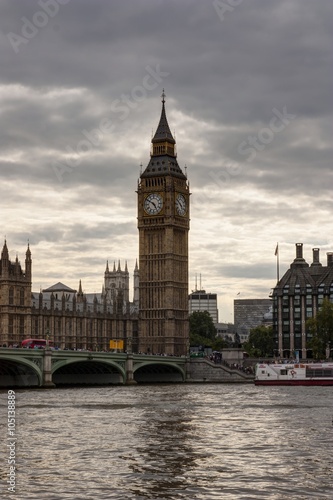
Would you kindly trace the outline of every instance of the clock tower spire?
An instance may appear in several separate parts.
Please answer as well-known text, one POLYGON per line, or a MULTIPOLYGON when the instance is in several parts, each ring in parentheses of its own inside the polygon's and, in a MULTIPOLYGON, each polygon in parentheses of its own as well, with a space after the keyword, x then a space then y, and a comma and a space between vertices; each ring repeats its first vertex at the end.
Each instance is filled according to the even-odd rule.
POLYGON ((189 220, 189 187, 187 178, 177 163, 176 143, 168 124, 165 108, 165 94, 163 88, 161 114, 159 123, 151 143, 150 161, 140 176, 138 187, 139 271, 140 269, 139 296, 139 350, 143 352, 176 355, 183 355, 187 353, 189 337, 188 296, 188 242, 189 220))

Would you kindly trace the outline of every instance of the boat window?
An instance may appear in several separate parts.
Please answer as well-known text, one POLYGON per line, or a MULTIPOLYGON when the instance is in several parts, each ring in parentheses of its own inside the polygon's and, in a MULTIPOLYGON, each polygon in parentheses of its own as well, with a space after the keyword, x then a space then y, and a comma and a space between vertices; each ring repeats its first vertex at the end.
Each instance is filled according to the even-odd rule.
POLYGON ((306 369, 306 377, 333 377, 333 370, 331 369, 314 369, 309 367, 309 368, 306 369))
POLYGON ((281 369, 280 371, 280 375, 287 375, 287 370, 285 369, 281 369))

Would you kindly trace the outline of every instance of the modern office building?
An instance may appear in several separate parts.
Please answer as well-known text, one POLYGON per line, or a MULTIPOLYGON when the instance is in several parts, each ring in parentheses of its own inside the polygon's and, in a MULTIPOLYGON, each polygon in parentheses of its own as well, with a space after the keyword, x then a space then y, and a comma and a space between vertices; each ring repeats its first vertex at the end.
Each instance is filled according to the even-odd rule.
POLYGON ((196 311, 207 311, 211 316, 215 325, 218 323, 218 316, 217 297, 217 293, 208 293, 204 290, 195 290, 188 296, 189 310, 190 314, 196 311))
POLYGON ((234 299, 234 323, 236 331, 242 343, 247 341, 251 329, 261 325, 265 322, 271 306, 271 299, 234 299))
POLYGON ((313 256, 310 266, 303 257, 303 243, 296 243, 296 256, 290 267, 274 288, 272 295, 273 301, 273 331, 276 354, 282 357, 294 356, 297 350, 300 358, 312 357, 312 353, 308 346, 311 336, 306 327, 306 320, 315 316, 326 298, 333 302, 333 252, 327 253, 327 262, 325 266, 320 263, 319 248, 312 248, 313 256))

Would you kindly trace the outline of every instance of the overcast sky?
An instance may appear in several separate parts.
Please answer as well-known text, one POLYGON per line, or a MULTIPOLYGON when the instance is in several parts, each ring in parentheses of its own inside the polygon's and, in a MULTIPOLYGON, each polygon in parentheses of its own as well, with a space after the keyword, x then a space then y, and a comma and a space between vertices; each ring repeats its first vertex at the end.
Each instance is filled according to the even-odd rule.
POLYGON ((206 291, 219 293, 219 321, 231 321, 233 300, 237 298, 267 298, 276 281, 275 246, 279 242, 281 276, 295 257, 295 243, 303 242, 305 259, 311 264, 313 247, 320 247, 320 260, 326 264, 326 252, 333 251, 332 196, 332 92, 333 0, 109 0, 0 0, 0 175, 1 239, 6 239, 11 259, 17 256, 23 265, 28 240, 33 258, 33 291, 48 287, 59 281, 77 289, 80 278, 85 292, 101 292, 106 262, 127 262, 131 276, 138 254, 136 191, 141 162, 144 169, 149 160, 151 137, 160 119, 162 89, 166 92, 166 111, 170 127, 176 136, 179 166, 187 171, 191 190, 190 271, 189 292, 195 288, 195 277, 206 291))

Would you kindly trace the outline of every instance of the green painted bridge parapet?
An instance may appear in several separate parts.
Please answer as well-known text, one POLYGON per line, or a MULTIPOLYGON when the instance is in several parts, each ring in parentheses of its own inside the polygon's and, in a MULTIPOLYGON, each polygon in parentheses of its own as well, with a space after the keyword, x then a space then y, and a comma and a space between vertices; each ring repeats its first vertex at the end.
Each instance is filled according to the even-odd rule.
POLYGON ((94 351, 77 351, 67 350, 0 348, 0 386, 15 385, 49 387, 53 387, 59 384, 135 384, 139 382, 186 382, 186 357, 180 357, 148 355, 94 351))

